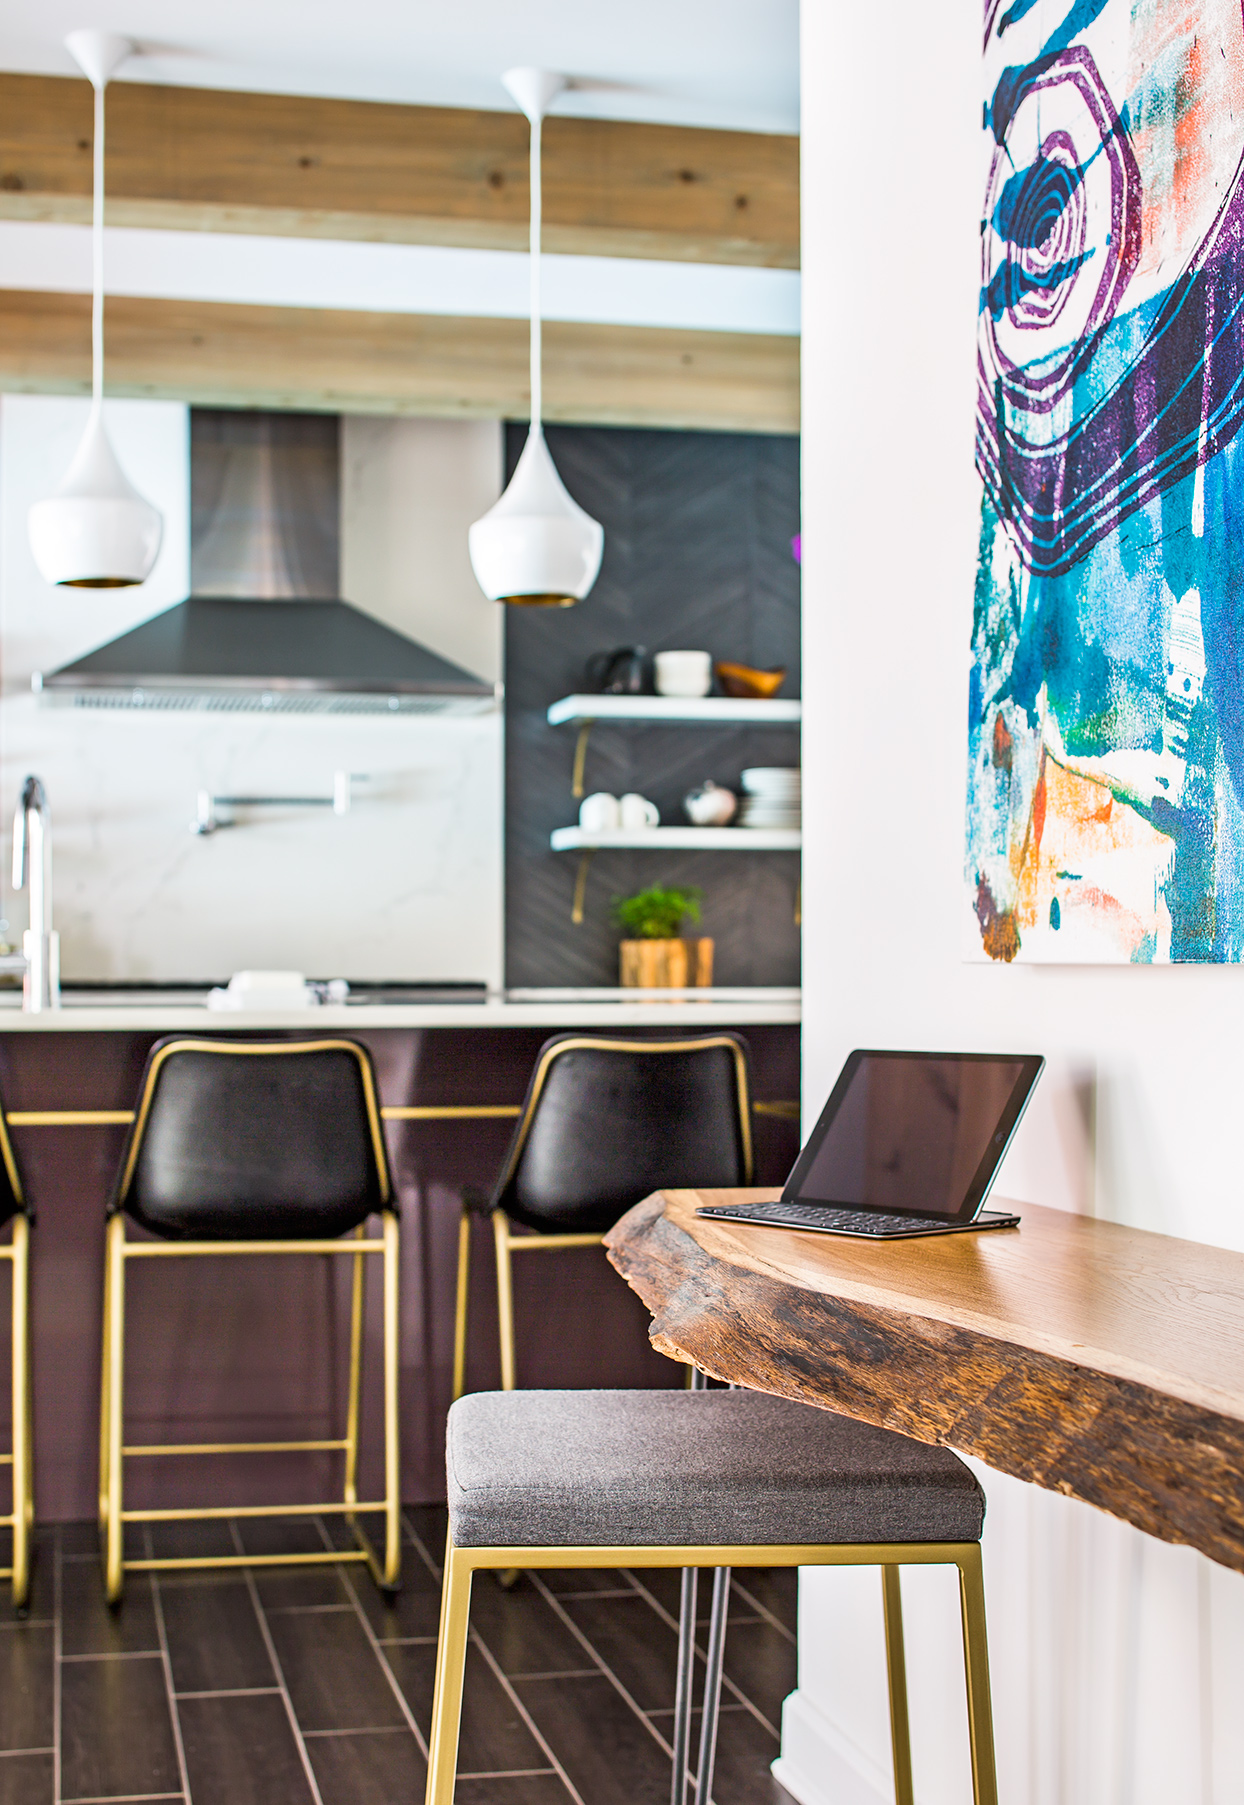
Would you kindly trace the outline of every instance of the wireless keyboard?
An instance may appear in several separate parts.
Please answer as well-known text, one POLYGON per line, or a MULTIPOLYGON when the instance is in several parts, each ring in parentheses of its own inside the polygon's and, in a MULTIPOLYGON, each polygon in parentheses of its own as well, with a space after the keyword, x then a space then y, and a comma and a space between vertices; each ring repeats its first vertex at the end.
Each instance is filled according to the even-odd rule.
POLYGON ((1019 1220, 1012 1216, 986 1212, 970 1223, 951 1223, 944 1217, 927 1217, 856 1210, 845 1206, 813 1204, 787 1204, 777 1201, 752 1204, 704 1206, 697 1209, 697 1215, 752 1223, 871 1238, 910 1236, 950 1232, 964 1229, 1007 1226, 1019 1220))

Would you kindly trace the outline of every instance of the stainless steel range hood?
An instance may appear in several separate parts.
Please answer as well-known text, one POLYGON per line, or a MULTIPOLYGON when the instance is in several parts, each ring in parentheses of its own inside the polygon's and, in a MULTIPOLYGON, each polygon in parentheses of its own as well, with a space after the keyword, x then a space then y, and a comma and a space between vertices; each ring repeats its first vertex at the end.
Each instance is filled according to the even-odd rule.
POLYGON ((496 705, 497 688, 339 598, 339 421, 333 416, 191 410, 191 597, 54 673, 36 674, 32 683, 45 701, 87 708, 325 713, 478 713, 496 705))

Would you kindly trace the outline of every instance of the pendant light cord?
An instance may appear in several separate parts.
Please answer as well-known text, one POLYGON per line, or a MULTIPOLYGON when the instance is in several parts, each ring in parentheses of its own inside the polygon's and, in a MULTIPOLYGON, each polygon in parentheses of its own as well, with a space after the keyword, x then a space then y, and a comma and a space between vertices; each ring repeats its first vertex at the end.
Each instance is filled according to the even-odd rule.
POLYGON ((104 83, 94 87, 93 218, 92 225, 93 294, 92 309, 92 400, 96 411, 102 406, 103 378, 104 205, 104 83))
POLYGON ((542 147, 542 115, 537 112, 531 121, 530 156, 530 226, 529 275, 531 429, 534 434, 542 431, 542 324, 541 311, 542 147))

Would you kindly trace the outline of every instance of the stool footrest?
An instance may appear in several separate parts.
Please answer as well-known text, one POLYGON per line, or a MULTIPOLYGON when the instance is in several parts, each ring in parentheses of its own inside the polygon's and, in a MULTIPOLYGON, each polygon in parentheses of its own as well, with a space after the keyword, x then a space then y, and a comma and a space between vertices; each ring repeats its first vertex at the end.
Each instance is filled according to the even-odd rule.
POLYGON ((603 1235, 598 1233, 541 1233, 517 1236, 508 1235, 505 1244, 511 1252, 536 1251, 553 1251, 572 1248, 599 1246, 603 1241, 603 1235))
POLYGON ((143 1258, 286 1254, 323 1254, 356 1255, 362 1253, 384 1253, 385 1241, 373 1239, 322 1239, 231 1241, 167 1241, 157 1240, 125 1243, 122 1249, 123 1259, 143 1258))
POLYGON ((363 1550, 327 1550, 323 1552, 275 1553, 235 1556, 147 1558, 126 1559, 123 1564, 125 1571, 151 1571, 258 1567, 263 1566, 301 1566, 347 1563, 369 1563, 369 1555, 363 1550))
POLYGON ((350 1447, 348 1438, 322 1440, 134 1445, 123 1446, 122 1452, 125 1457, 187 1456, 234 1453, 341 1451, 350 1447))
POLYGON ((256 1506, 154 1509, 123 1509, 119 1514, 121 1522, 153 1522, 325 1515, 352 1515, 362 1513, 383 1514, 387 1507, 385 1500, 374 1501, 311 1503, 256 1506))

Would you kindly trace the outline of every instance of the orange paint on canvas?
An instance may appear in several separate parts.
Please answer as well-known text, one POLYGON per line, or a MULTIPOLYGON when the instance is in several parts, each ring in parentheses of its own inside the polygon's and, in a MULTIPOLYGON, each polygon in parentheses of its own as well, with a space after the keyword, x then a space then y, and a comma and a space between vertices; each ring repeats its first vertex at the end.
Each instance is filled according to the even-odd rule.
POLYGON ((1117 957, 1130 960, 1147 940, 1160 947, 1170 928, 1161 888, 1173 862, 1174 843, 1135 809, 1117 799, 1101 785, 1064 769, 1046 754, 1034 801, 1034 820, 1025 846, 1017 891, 1020 936, 1064 919, 1070 928, 1081 911, 1093 913, 1096 937, 1113 948, 1117 957), (1041 801, 1041 831, 1036 831, 1037 796, 1041 801))
POLYGON ((1137 5, 1133 12, 1133 38, 1128 63, 1129 135, 1142 175, 1142 248, 1138 278, 1185 261, 1207 229, 1235 169, 1241 146, 1240 122, 1244 116, 1244 22, 1238 0, 1161 0, 1161 4, 1137 5), (1150 83, 1160 69, 1165 103, 1155 114, 1150 98, 1150 83), (1223 132, 1223 121, 1235 119, 1235 131, 1223 132))

